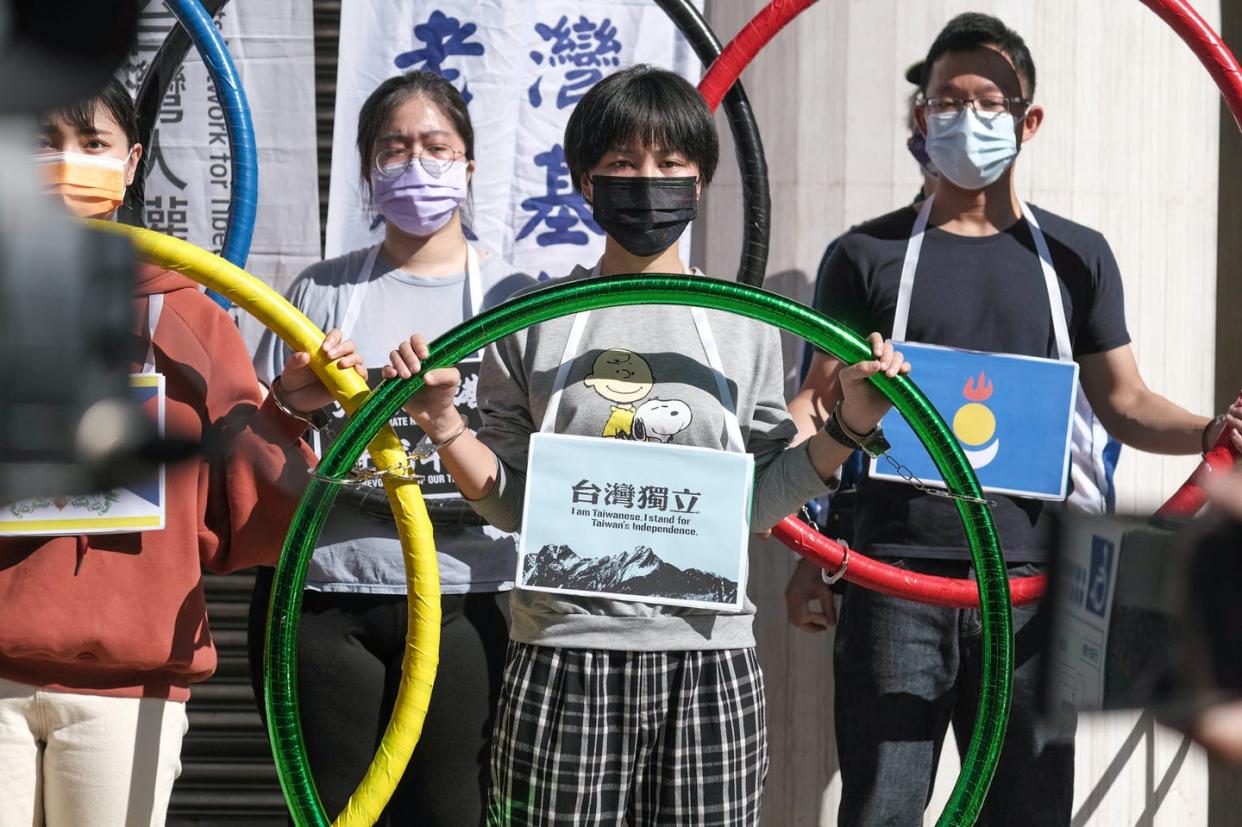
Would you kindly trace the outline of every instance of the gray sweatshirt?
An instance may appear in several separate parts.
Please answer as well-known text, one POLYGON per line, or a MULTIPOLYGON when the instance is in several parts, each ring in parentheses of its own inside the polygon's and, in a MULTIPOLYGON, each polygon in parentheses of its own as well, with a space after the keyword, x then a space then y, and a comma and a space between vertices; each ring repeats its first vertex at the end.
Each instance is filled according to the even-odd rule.
MULTIPOLYGON (((725 413, 688 307, 641 305, 592 311, 566 382, 554 430, 562 434, 610 436, 630 429, 644 402, 679 400, 691 409, 691 423, 672 437, 672 443, 725 450, 727 441, 725 413), (613 392, 609 377, 640 383, 649 376, 650 390, 635 400, 631 383, 628 393, 613 392)), ((777 329, 736 315, 710 310, 706 311, 736 405, 743 439, 756 464, 751 530, 762 531, 830 487, 813 468, 805 445, 786 448, 797 431, 784 402, 782 354, 777 329)), ((740 613, 569 596, 519 589, 511 594, 513 640, 547 646, 638 651, 727 649, 753 647, 753 605, 748 599, 740 613)), ((542 424, 573 317, 555 319, 507 337, 486 349, 479 384, 479 405, 484 423, 478 437, 499 457, 498 481, 486 497, 472 504, 485 519, 501 530, 518 530, 521 526, 529 438, 542 424)), ((591 272, 579 267, 568 278, 587 278, 591 272)))
MULTIPOLYGON (((396 269, 381 253, 368 276, 371 284, 361 304, 358 325, 346 334, 354 340, 372 376, 372 388, 379 382, 379 369, 388 363, 388 353, 416 329, 431 339, 463 321, 470 314, 465 272, 446 277, 421 277, 396 269)), ((400 542, 393 523, 361 512, 338 500, 328 516, 308 570, 307 589, 319 591, 406 595, 407 585, 400 542)), ((492 527, 441 527, 435 531, 442 594, 508 590, 516 565, 515 538, 492 527)), ((311 266, 294 283, 287 298, 324 331, 339 326, 353 292, 355 276, 365 263, 369 249, 361 249, 311 266)), ((480 252, 480 274, 484 290, 482 309, 491 308, 534 281, 495 254, 480 252)), ((269 331, 261 340, 254 362, 260 380, 269 383, 279 374, 291 351, 269 331)), ((402 429, 404 417, 393 418, 400 435, 416 441, 422 434, 412 427, 402 429)))

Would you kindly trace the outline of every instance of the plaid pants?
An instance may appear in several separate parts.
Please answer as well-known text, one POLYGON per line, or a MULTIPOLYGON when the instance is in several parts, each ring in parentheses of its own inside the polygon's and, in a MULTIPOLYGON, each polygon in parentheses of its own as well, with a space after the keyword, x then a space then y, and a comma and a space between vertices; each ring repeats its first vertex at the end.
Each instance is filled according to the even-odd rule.
POLYGON ((493 741, 488 824, 494 827, 628 826, 747 827, 758 824, 761 795, 768 765, 762 673, 753 649, 643 652, 565 649, 511 642, 493 741))

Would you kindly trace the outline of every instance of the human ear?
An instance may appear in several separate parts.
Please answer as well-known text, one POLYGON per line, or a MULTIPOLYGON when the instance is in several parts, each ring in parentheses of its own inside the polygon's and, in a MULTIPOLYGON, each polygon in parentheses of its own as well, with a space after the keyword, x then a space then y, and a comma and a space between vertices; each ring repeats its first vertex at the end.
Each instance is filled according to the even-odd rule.
POLYGON ((922 106, 916 106, 914 110, 914 115, 917 128, 926 140, 928 132, 926 116, 926 112, 922 106))
POLYGON ((131 149, 129 158, 127 162, 126 177, 126 187, 132 186, 135 179, 140 160, 143 154, 143 148, 141 144, 134 144, 131 149))
POLYGON ((1021 141, 1024 143, 1033 138, 1040 128, 1045 115, 1045 111, 1042 106, 1032 105, 1026 111, 1021 123, 1021 141))

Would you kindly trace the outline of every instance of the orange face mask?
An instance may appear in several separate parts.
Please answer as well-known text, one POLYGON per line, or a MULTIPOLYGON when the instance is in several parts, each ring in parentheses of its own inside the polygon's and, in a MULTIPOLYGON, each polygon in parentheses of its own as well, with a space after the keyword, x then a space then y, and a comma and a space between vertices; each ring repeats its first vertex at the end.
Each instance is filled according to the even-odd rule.
POLYGON ((35 156, 35 161, 40 167, 47 187, 62 198, 67 208, 80 218, 107 218, 123 203, 126 181, 127 159, 71 153, 50 153, 35 156))

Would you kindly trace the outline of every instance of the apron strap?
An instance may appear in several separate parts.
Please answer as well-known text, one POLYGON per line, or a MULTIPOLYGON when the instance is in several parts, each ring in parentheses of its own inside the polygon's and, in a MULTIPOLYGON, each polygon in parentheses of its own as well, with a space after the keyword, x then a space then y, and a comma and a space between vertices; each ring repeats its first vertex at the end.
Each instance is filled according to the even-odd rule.
POLYGON ((1051 311, 1058 356, 1061 361, 1073 361, 1073 354, 1068 329, 1067 319, 1060 288, 1046 239, 1036 218, 1025 201, 1020 201, 1022 212, 1030 228, 1040 261, 1051 311))
POLYGON ((933 193, 925 199, 918 213, 905 253, 899 287, 891 338, 895 341, 905 341, 907 329, 913 285, 924 236, 934 198, 933 193))
POLYGON ((484 294, 478 253, 472 245, 467 244, 466 281, 468 318, 473 318, 479 314, 482 308, 484 294))
POLYGON ((692 318, 715 379, 719 398, 725 410, 726 427, 728 440, 727 450, 741 453, 745 450, 737 415, 735 403, 726 378, 723 372, 723 365, 712 329, 703 308, 695 306, 691 308, 692 318))
MULTIPOLYGON (((472 244, 467 243, 466 278, 466 305, 464 309, 468 311, 467 321, 477 317, 481 311, 484 298, 484 292, 478 253, 472 244)), ((476 359, 481 358, 481 351, 477 351, 469 358, 476 359)))
POLYGON ((339 321, 339 328, 342 332, 343 337, 350 338, 358 319, 364 298, 370 286, 371 279, 380 249, 381 244, 376 244, 369 250, 362 266, 353 276, 347 306, 339 321))
MULTIPOLYGON (((562 352, 562 357, 554 381, 553 389, 539 431, 546 433, 554 433, 556 420, 563 391, 567 383, 572 364, 580 352, 580 341, 591 311, 583 311, 575 315, 562 352)), ((601 275, 602 257, 592 268, 591 279, 601 275)))
POLYGON ((164 293, 153 293, 148 296, 147 321, 147 350, 144 364, 141 372, 145 374, 155 373, 154 335, 161 317, 164 304, 164 293))
POLYGON ((554 433, 562 395, 573 363, 580 351, 580 341, 591 311, 585 311, 575 314, 566 342, 554 382, 553 390, 547 405, 540 429, 543 433, 554 433))
MULTIPOLYGON (((1073 361, 1072 347, 1068 331, 1068 322, 1059 284, 1046 239, 1033 213, 1025 201, 1020 201, 1021 210, 1031 232, 1039 259, 1047 293, 1059 361, 1073 361)), ((893 324, 892 339, 896 341, 906 341, 912 291, 922 245, 934 198, 934 194, 925 199, 916 218, 907 246, 903 263, 893 324)))

